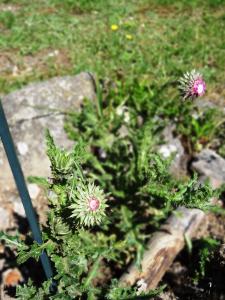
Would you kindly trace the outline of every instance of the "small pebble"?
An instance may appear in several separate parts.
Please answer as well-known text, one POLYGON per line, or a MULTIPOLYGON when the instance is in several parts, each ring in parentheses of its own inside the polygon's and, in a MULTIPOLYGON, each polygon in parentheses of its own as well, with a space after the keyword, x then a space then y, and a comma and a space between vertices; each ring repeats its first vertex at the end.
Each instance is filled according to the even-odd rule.
POLYGON ((177 149, 175 145, 171 144, 165 144, 167 145, 162 145, 159 149, 159 153, 165 158, 171 157, 170 156, 171 154, 178 151, 177 150, 177 149))
POLYGON ((32 199, 36 199, 40 192, 40 189, 36 184, 32 183, 30 184, 28 184, 28 189, 30 196, 32 199))
POLYGON ((13 204, 13 209, 15 213, 21 216, 26 217, 25 211, 22 203, 21 200, 18 199, 18 201, 14 201, 13 204))
POLYGON ((27 154, 28 150, 28 145, 26 143, 22 142, 18 142, 17 145, 17 147, 19 154, 23 156, 27 154))
POLYGON ((21 272, 16 268, 12 268, 14 269, 9 269, 4 272, 2 276, 3 280, 4 287, 5 286, 9 286, 13 287, 19 284, 19 282, 23 281, 23 278, 21 272))

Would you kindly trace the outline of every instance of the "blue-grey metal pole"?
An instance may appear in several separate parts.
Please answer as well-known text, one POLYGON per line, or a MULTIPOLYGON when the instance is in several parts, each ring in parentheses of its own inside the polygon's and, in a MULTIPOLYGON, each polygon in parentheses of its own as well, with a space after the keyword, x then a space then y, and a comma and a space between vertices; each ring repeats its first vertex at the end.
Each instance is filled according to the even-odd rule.
MULTIPOLYGON (((22 201, 25 211, 34 239, 37 243, 42 244, 42 240, 41 233, 37 220, 33 206, 28 192, 23 173, 18 159, 8 125, 4 111, 2 105, 0 98, 0 135, 11 169, 22 201)), ((45 251, 43 251, 40 258, 42 263, 45 274, 48 279, 52 277, 53 273, 49 259, 45 251)))

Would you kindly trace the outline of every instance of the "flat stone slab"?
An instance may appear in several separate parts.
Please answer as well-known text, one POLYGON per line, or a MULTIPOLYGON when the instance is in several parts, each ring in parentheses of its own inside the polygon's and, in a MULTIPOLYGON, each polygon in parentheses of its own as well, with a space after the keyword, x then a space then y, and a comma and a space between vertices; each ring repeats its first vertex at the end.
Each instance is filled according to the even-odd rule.
MULTIPOLYGON (((45 150, 45 130, 48 128, 55 139, 56 144, 66 149, 71 148, 74 143, 68 139, 64 130, 64 120, 65 116, 68 112, 75 111, 79 109, 84 98, 95 99, 95 86, 93 78, 91 74, 83 72, 75 76, 57 77, 46 81, 31 84, 2 98, 3 105, 21 164, 26 178, 31 175, 40 176, 50 176, 49 162, 45 150)), ((2 144, 0 142, 0 186, 2 191, 9 191, 15 186, 2 144)))

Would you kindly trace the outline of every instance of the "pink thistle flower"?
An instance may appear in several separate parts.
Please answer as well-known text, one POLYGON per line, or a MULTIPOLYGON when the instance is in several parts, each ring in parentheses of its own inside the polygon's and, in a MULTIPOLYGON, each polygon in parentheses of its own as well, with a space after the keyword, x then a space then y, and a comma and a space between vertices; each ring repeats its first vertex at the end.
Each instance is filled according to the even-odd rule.
POLYGON ((91 211, 95 211, 99 208, 100 204, 100 202, 97 198, 93 197, 89 199, 89 207, 91 211))
POLYGON ((204 94, 206 90, 206 85, 202 77, 202 75, 194 70, 193 70, 190 72, 185 73, 183 77, 179 80, 180 85, 179 88, 181 92, 181 94, 184 100, 188 99, 192 99, 192 100, 204 94))
POLYGON ((196 79, 194 82, 192 90, 192 94, 197 96, 201 96, 205 93, 206 87, 205 82, 201 79, 203 78, 198 78, 200 79, 196 79))

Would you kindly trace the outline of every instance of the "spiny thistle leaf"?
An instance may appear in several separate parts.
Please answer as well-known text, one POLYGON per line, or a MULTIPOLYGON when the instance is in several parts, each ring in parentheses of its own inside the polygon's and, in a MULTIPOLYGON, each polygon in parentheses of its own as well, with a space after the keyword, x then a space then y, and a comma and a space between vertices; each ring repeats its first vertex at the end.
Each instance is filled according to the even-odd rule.
POLYGON ((80 140, 74 147, 72 152, 69 152, 59 148, 55 145, 53 138, 48 130, 46 132, 46 137, 47 153, 51 163, 51 167, 52 173, 55 177, 56 179, 60 180, 71 177, 75 172, 79 172, 80 170, 80 164, 85 160, 86 152, 85 150, 84 152, 84 145, 82 141, 80 140))
POLYGON ((23 249, 28 247, 23 244, 25 243, 22 243, 18 235, 12 236, 9 235, 1 231, 0 232, 0 241, 3 240, 6 244, 9 247, 13 247, 19 249, 23 249))

